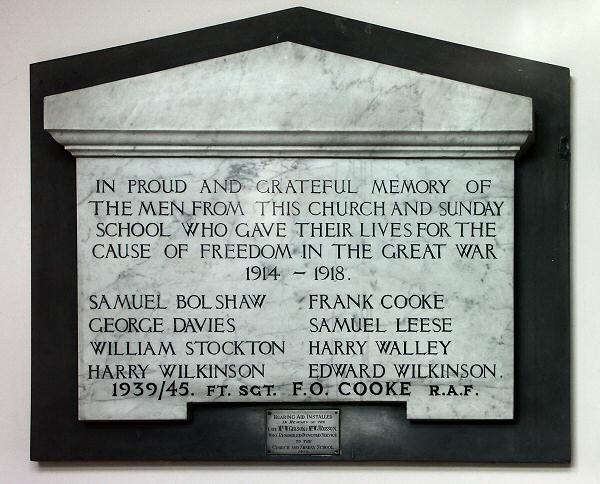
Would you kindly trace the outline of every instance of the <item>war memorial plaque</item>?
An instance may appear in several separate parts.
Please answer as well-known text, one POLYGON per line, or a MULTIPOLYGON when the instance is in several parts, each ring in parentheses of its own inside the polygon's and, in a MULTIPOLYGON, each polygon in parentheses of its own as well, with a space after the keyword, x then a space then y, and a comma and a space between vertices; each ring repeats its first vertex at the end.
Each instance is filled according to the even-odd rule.
MULTIPOLYGON (((509 69, 496 81, 470 73, 482 52, 440 42, 460 59, 442 69, 426 39, 303 9, 294 9, 244 21, 72 59, 77 74, 67 88, 53 90, 32 81, 32 132, 40 135, 39 152, 32 133, 34 220, 50 208, 42 204, 50 179, 36 170, 58 164, 65 170, 63 219, 45 228, 45 241, 63 242, 63 265, 54 284, 38 258, 33 274, 45 274, 34 289, 34 335, 32 457, 42 459, 282 459, 524 461, 568 460, 568 299, 549 301, 568 288, 568 212, 564 212, 568 192, 568 70, 489 54, 486 63, 505 61, 509 69), (36 404, 37 384, 52 389, 50 402, 70 400, 60 412, 64 433, 82 441, 78 449, 51 446, 38 430, 49 424, 36 404), (49 340, 35 339, 44 331, 67 342, 69 361, 63 384, 39 381, 55 361, 49 340), (48 319, 40 333, 42 300, 60 279, 69 280, 59 319, 48 319), (548 422, 560 415, 556 429, 542 426, 549 440, 533 445, 524 441, 533 413, 548 422), (488 442, 480 449, 457 443, 423 447, 424 441, 460 434, 488 442), (146 56, 153 42, 178 52, 180 57, 157 57, 142 68, 132 68, 131 61, 146 56), (404 61, 370 55, 387 36, 396 36, 404 61), (255 32, 255 43, 214 45, 234 30, 255 32), (164 442, 160 449, 137 448, 130 440, 136 432, 164 442), (366 41, 365 51, 340 48, 337 35, 366 41), (105 454, 93 435, 104 430, 117 445, 105 454), (95 74, 101 57, 113 59, 111 75, 95 74), (302 36, 318 27, 324 38, 315 43, 302 36), (545 375, 554 377, 554 389, 540 387, 545 375), (547 73, 555 73, 554 91, 538 90, 551 82, 547 73), (306 31, 289 23, 313 20, 306 31), (540 188, 540 183, 558 183, 556 191, 540 188), (552 261, 536 262, 547 251, 554 254, 552 261), (531 86, 518 76, 525 67, 531 86), (542 176, 560 168, 564 175, 542 176)), ((41 64, 39 79, 64 79, 62 60, 41 64)))

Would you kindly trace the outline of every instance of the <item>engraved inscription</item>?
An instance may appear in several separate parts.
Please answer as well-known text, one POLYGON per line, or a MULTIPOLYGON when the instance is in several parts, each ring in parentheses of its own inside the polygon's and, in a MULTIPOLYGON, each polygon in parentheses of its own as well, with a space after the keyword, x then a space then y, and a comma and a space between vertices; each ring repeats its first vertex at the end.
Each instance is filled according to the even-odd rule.
POLYGON ((268 410, 266 422, 266 453, 274 455, 292 455, 296 454, 307 455, 338 455, 340 451, 340 410, 310 410, 268 410))
POLYGON ((509 160, 222 159, 109 159, 77 160, 78 196, 79 358, 80 418, 85 419, 185 419, 188 402, 305 402, 368 401, 407 402, 407 418, 512 418, 513 386, 513 163, 509 160))

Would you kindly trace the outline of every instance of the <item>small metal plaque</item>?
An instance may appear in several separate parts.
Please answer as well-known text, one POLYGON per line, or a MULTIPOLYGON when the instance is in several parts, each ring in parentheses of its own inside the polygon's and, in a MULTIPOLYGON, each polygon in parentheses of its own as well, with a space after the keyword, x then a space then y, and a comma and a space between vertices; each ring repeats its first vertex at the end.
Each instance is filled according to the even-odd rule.
POLYGON ((268 410, 266 422, 266 453, 274 455, 293 455, 297 454, 308 455, 339 455, 340 450, 339 441, 340 430, 339 423, 340 410, 295 410, 268 410))

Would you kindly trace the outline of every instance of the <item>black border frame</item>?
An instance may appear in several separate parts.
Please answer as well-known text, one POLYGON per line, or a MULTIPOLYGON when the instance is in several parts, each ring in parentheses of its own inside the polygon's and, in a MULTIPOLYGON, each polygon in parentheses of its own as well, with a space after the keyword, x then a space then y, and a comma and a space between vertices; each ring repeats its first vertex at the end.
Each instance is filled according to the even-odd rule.
POLYGON ((31 152, 32 300, 31 456, 32 461, 133 460, 342 461, 528 462, 569 463, 571 454, 570 359, 569 135, 570 131, 570 82, 569 69, 442 41, 303 8, 293 8, 233 22, 127 45, 30 65, 31 152), (187 422, 81 422, 77 420, 77 292, 75 169, 73 158, 43 128, 43 97, 50 95, 209 59, 283 41, 287 41, 534 98, 536 141, 515 165, 515 421, 407 422, 403 404, 282 405, 278 408, 326 408, 341 409, 343 433, 340 456, 280 456, 265 454, 265 410, 273 404, 195 405, 187 422))

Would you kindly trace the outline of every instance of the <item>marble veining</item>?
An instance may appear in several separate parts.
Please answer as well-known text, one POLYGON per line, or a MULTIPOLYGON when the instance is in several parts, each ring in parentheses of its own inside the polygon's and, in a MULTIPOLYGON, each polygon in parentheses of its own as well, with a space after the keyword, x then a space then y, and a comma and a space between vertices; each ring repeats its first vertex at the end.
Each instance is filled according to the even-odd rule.
POLYGON ((512 418, 513 380, 513 229, 512 160, 420 160, 244 159, 157 159, 150 163, 141 158, 78 159, 78 233, 80 413, 81 419, 183 419, 187 417, 186 402, 408 401, 408 418, 457 418, 500 419, 512 418), (161 385, 160 364, 223 365, 265 364, 265 376, 187 379, 195 395, 157 400, 156 395, 122 398, 111 396, 113 379, 90 379, 90 366, 148 365, 146 380, 161 385), (386 294, 444 294, 444 309, 386 309, 374 304, 374 308, 350 309, 309 308, 308 299, 313 294, 373 294, 373 302, 386 294), (495 238, 458 237, 455 227, 450 238, 411 235, 370 237, 359 232, 360 223, 413 223, 420 221, 443 223, 495 221, 495 238), (357 192, 336 195, 282 194, 259 194, 255 188, 260 180, 315 179, 351 180, 357 192), (135 216, 131 217, 94 216, 92 201, 101 198, 113 201, 131 199, 134 207, 144 200, 185 202, 184 214, 135 216), (264 355, 186 354, 187 342, 200 341, 285 341, 285 353, 264 355), (437 364, 494 365, 495 377, 397 377, 395 364, 437 364), (289 244, 291 257, 247 259, 226 259, 202 255, 201 244, 245 244, 289 244), (91 331, 90 319, 127 317, 164 317, 163 333, 107 333, 91 331), (374 179, 449 180, 444 193, 392 195, 369 193, 374 179), (135 310, 92 309, 89 295, 106 295, 111 301, 119 294, 161 294, 166 310, 135 310), (310 215, 307 211, 310 202, 350 202, 360 200, 385 201, 385 213, 375 216, 310 215), (137 223, 163 222, 168 237, 98 237, 97 223, 118 222, 137 223), (150 342, 156 349, 161 342, 171 341, 177 355, 98 355, 92 343, 117 340, 122 352, 126 342, 150 342), (381 256, 384 244, 413 243, 446 243, 444 257, 405 260, 381 256), (311 332, 311 318, 332 321, 336 318, 380 318, 381 332, 311 332), (309 364, 381 365, 386 374, 380 378, 337 376, 309 378, 309 364), (411 381, 411 395, 350 395, 338 385, 343 382, 411 381), (152 257, 144 260, 99 258, 91 256, 95 244, 119 243, 150 243, 152 257), (452 333, 396 333, 396 319, 409 317, 452 317, 452 333), (376 342, 390 340, 413 345, 418 341, 447 341, 448 354, 406 355, 382 354, 376 342), (172 318, 233 317, 235 329, 230 332, 175 332, 172 318), (130 179, 186 180, 187 190, 182 194, 122 194, 130 179), (503 208, 496 214, 450 217, 435 213, 438 203, 458 200, 496 203, 503 208), (352 234, 334 238, 301 237, 295 222, 349 222, 352 234), (215 309, 214 301, 222 294, 266 294, 265 305, 251 309, 215 309), (286 237, 266 236, 242 237, 232 231, 236 223, 287 223, 286 237), (310 354, 309 341, 364 342, 361 354, 310 354), (240 201, 246 212, 220 215, 191 213, 190 202, 240 201), (485 260, 459 258, 453 243, 492 242, 496 258, 485 260), (338 259, 329 243, 370 243, 373 247, 373 259, 338 259), (192 222, 222 223, 231 228, 225 236, 186 236, 184 226, 192 222), (428 384, 473 384, 478 395, 430 397, 428 384), (426 201, 434 206, 434 214, 424 217, 390 213, 394 202, 426 201), (296 202, 302 213, 296 216, 261 214, 255 201, 296 202), (237 180, 245 187, 238 194, 199 193, 203 180, 237 180), (277 280, 247 281, 244 268, 255 264, 278 268, 282 276, 277 280), (314 281, 314 267, 343 265, 346 277, 343 281, 314 281), (177 295, 204 294, 214 309, 177 308, 177 295), (322 383, 328 395, 293 395, 293 381, 322 383), (466 194, 464 187, 469 179, 490 179, 493 188, 484 195, 466 194), (239 395, 241 385, 274 385, 277 396, 239 395), (302 243, 325 244, 323 259, 304 259, 299 251, 302 243), (166 244, 187 243, 190 247, 182 259, 168 259, 163 255, 166 244), (115 180, 119 192, 101 196, 95 193, 97 179, 115 180), (228 384, 228 395, 207 394, 206 385, 228 384))
POLYGON ((326 156, 427 158, 432 157, 497 157, 514 158, 532 134, 532 101, 528 98, 334 53, 289 42, 264 47, 154 73, 51 96, 45 98, 45 128, 76 156, 326 156))
MULTIPOLYGON (((282 43, 44 98, 44 128, 77 159, 79 336, 79 415, 82 420, 185 419, 189 402, 305 402, 366 401, 407 402, 407 416, 414 419, 510 419, 513 415, 514 362, 513 297, 513 163, 534 137, 532 99, 288 42, 282 43), (361 202, 375 199, 406 202, 478 201, 500 207, 484 215, 456 217, 453 221, 495 222, 496 234, 487 241, 496 257, 477 260, 457 257, 456 249, 442 258, 403 260, 382 256, 381 244, 438 244, 439 237, 383 234, 373 239, 356 232, 314 242, 364 243, 375 240, 377 255, 371 260, 339 260, 329 251, 318 263, 327 266, 343 265, 350 277, 341 281, 314 281, 315 261, 301 257, 302 242, 297 231, 240 240, 239 235, 190 237, 185 232, 186 223, 206 222, 233 227, 240 223, 349 222, 353 228, 364 222, 386 224, 419 221, 411 216, 386 213, 373 217, 260 214, 256 212, 194 215, 190 201, 234 201, 253 207, 255 202, 292 201, 305 208, 310 201, 361 202), (306 301, 312 293, 405 294, 443 293, 448 306, 441 310, 395 311, 379 307, 356 310, 309 309, 306 301), (260 194, 248 188, 237 193, 201 193, 198 183, 204 180, 238 180, 247 187, 255 186, 259 179, 350 179, 361 192, 333 196, 260 194), (288 244, 292 251, 288 259, 227 260, 202 254, 201 244, 244 243, 288 244), (266 355, 186 354, 197 339, 219 343, 229 340, 285 342, 285 352, 266 355), (184 213, 123 215, 93 214, 93 201, 101 198, 140 204, 143 199, 186 204, 184 213), (448 191, 408 196, 374 195, 364 189, 375 179, 449 180, 448 191), (161 365, 265 365, 266 376, 165 377, 161 365), (268 304, 257 309, 177 309, 177 295, 202 295, 208 303, 225 294, 267 295, 268 304), (337 317, 380 318, 382 333, 311 333, 312 316, 331 321, 337 317), (437 368, 444 363, 477 367, 490 363, 494 376, 443 377, 438 374, 393 376, 397 363, 437 368), (443 312, 456 324, 450 336, 395 332, 396 318, 440 316, 443 312), (118 310, 94 307, 89 296, 115 298, 117 294, 160 295, 167 309, 118 310), (164 318, 164 332, 99 332, 95 318, 139 318, 164 318), (122 187, 131 179, 185 180, 190 188, 186 193, 149 194, 123 193, 122 187), (308 376, 310 365, 360 364, 385 368, 385 377, 308 376), (160 222, 165 236, 99 236, 98 223, 127 222, 149 224, 160 222), (349 393, 339 384, 391 380, 411 381, 411 395, 349 393), (148 243, 152 258, 111 259, 93 256, 94 245, 148 243), (233 318, 229 331, 176 331, 173 319, 233 318), (388 339, 415 349, 419 341, 435 341, 428 354, 383 355, 377 342, 388 339), (309 354, 311 339, 333 344, 336 339, 361 350, 358 354, 309 354), (245 267, 255 265, 277 266, 282 276, 277 280, 247 281, 245 267), (467 180, 490 180, 494 187, 489 192, 465 194, 467 180), (158 348, 160 343, 171 342, 177 354, 136 354, 141 345, 158 348), (325 393, 315 394, 305 389, 294 395, 293 381, 322 383, 325 393), (272 384, 274 395, 240 394, 242 386, 272 384), (190 246, 184 257, 166 260, 165 249, 185 242, 190 246), (120 193, 98 193, 98 180, 111 180, 122 188, 120 193), (473 384, 473 393, 454 395, 447 387, 473 384), (91 379, 92 368, 108 368, 117 374, 91 379), (228 385, 226 393, 208 392, 208 385, 228 385), (169 384, 190 383, 168 397, 169 384), (432 397, 431 385, 445 384, 443 393, 432 397), (103 342, 115 343, 108 352, 97 350, 103 342)), ((444 222, 442 214, 421 217, 421 221, 444 222)), ((447 246, 460 242, 454 233, 447 246)))

